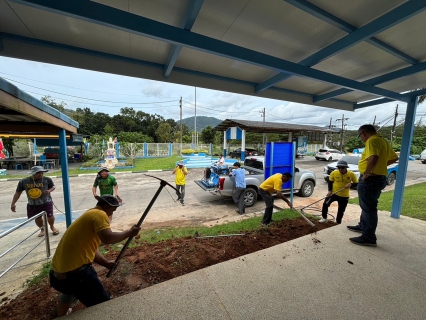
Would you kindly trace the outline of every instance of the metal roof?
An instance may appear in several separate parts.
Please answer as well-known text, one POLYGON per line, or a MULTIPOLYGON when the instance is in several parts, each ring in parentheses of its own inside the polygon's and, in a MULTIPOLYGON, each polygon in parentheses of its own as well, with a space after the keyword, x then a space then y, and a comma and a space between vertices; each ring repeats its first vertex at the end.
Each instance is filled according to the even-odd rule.
POLYGON ((58 136, 58 129, 64 129, 69 134, 76 133, 79 126, 77 122, 50 106, 45 104, 41 101, 24 92, 14 85, 0 77, 0 137, 20 138, 26 138, 42 136, 58 136))
POLYGON ((215 127, 214 130, 219 131, 225 131, 231 127, 238 127, 243 130, 247 132, 268 133, 277 133, 300 132, 318 132, 325 133, 330 132, 334 132, 336 131, 325 128, 322 128, 317 126, 305 125, 282 123, 265 122, 257 121, 251 121, 230 119, 226 119, 215 127))
POLYGON ((422 36, 426 28, 426 1, 422 0, 284 0, 190 0, 186 1, 166 0, 151 1, 123 0, 78 0, 68 1, 46 0, 0 0, 0 54, 6 56, 187 85, 346 110, 350 110, 394 100, 406 101, 420 92, 401 94, 403 92, 423 87, 426 82, 426 37, 422 36), (368 100, 380 98, 373 102, 368 100))

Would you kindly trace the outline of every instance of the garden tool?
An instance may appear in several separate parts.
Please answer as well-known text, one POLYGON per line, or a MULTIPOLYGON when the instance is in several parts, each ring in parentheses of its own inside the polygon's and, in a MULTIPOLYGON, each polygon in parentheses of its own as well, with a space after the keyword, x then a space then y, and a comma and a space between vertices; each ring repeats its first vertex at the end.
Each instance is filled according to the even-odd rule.
MULTIPOLYGON (((178 190, 170 184, 164 180, 161 179, 157 177, 145 174, 146 176, 154 178, 160 180, 160 186, 151 200, 140 219, 136 225, 140 227, 145 218, 164 187, 167 185, 174 189, 179 194, 180 194, 178 190)), ((125 251, 133 239, 133 237, 129 237, 115 261, 115 265, 108 272, 106 276, 108 279, 117 267, 120 259, 121 259, 125 251)))

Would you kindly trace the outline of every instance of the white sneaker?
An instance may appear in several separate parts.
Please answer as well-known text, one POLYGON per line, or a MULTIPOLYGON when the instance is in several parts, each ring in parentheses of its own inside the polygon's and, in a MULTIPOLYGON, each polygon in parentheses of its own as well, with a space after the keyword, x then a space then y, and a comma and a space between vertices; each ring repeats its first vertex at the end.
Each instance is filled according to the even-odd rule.
POLYGON ((323 218, 318 221, 321 223, 329 221, 328 220, 323 218))

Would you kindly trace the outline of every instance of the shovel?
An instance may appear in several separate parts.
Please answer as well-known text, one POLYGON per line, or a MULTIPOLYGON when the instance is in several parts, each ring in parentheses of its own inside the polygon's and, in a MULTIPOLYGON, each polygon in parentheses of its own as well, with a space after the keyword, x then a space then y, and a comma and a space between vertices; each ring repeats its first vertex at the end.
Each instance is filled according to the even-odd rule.
POLYGON ((293 207, 293 211, 294 210, 304 218, 309 225, 311 225, 310 233, 316 233, 317 230, 316 225, 305 216, 302 211, 298 210, 293 207))
MULTIPOLYGON (((164 187, 167 185, 174 189, 179 193, 179 191, 174 187, 167 182, 166 181, 154 176, 144 174, 147 176, 160 180, 160 186, 151 200, 140 219, 137 224, 137 227, 140 227, 145 218, 156 200, 159 195, 164 187)), ((119 261, 122 257, 125 251, 128 247, 133 239, 133 237, 129 237, 115 261, 115 265, 109 270, 106 276, 108 278, 109 278, 117 267, 119 261)))

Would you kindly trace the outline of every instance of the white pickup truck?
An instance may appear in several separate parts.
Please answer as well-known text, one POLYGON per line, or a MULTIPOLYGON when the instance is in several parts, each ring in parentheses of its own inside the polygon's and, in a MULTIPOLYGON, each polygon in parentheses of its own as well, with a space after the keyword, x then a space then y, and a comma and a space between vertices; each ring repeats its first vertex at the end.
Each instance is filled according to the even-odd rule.
MULTIPOLYGON (((253 206, 257 200, 259 191, 259 186, 264 180, 264 156, 252 156, 244 160, 244 168, 246 171, 245 182, 246 180, 245 202, 245 206, 248 207, 253 206)), ((308 197, 312 195, 316 182, 316 176, 312 171, 295 167, 295 175, 292 180, 294 188, 292 191, 303 197, 308 197)), ((219 174, 219 177, 217 185, 210 186, 202 180, 195 180, 195 183, 200 186, 204 190, 216 194, 218 193, 223 196, 232 196, 232 193, 235 187, 235 181, 233 177, 230 177, 226 174, 219 174)), ((290 189, 284 189, 281 191, 285 194, 290 194, 290 189)))

